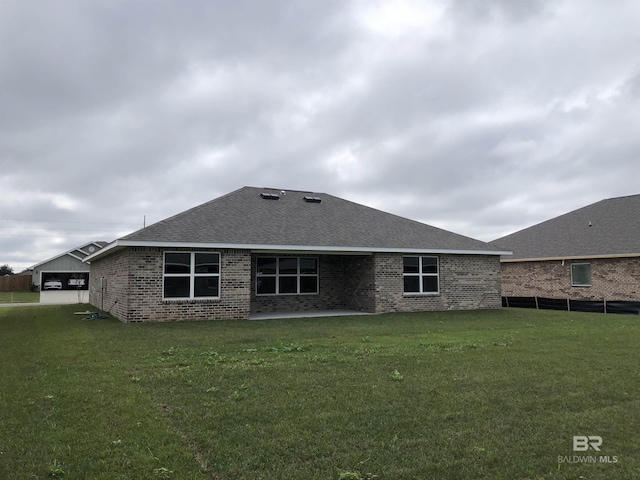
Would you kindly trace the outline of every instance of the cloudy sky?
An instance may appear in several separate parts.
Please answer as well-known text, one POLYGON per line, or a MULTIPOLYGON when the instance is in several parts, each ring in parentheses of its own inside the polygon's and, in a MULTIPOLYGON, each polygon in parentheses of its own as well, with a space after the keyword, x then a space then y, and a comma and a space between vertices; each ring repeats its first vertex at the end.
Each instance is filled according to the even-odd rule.
POLYGON ((91 240, 111 240, 147 225, 246 185, 324 192, 487 241, 605 198, 640 193, 640 8, 638 0, 528 0, 314 1, 112 0, 72 1, 0 0, 0 264, 7 263, 17 271, 91 240))

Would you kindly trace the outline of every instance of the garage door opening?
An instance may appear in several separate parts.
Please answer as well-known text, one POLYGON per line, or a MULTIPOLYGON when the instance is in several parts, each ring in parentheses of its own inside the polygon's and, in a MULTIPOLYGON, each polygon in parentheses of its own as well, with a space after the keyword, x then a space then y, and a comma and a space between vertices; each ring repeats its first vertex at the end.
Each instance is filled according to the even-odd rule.
POLYGON ((88 303, 89 272, 41 272, 40 304, 65 304, 88 303))

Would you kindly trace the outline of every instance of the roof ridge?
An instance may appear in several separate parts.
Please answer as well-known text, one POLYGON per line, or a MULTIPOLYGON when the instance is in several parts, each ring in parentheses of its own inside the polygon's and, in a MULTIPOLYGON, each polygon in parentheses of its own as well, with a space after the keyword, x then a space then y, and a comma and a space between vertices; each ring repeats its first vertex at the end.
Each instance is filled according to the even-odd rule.
MULTIPOLYGON (((614 197, 612 197, 605 199, 604 199, 600 201, 605 201, 612 200, 628 198, 635 197, 640 197, 640 194, 632 194, 630 195, 626 195, 614 197)), ((600 202, 595 202, 598 203, 600 202)))
POLYGON ((246 188, 251 188, 269 190, 274 190, 282 192, 282 191, 286 192, 303 193, 314 193, 323 194, 320 192, 316 192, 309 190, 304 190, 288 189, 284 188, 266 187, 248 187, 246 188))

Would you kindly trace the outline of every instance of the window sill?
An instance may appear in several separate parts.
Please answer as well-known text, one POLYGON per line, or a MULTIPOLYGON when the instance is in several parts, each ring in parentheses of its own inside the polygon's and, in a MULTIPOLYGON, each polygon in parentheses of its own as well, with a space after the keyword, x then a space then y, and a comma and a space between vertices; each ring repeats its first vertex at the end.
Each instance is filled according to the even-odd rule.
POLYGON ((426 292, 424 293, 403 293, 404 298, 405 297, 418 297, 435 296, 439 296, 441 292, 426 292))
POLYGON ((163 298, 162 301, 165 304, 187 304, 208 303, 217 303, 222 299, 219 297, 205 297, 203 298, 163 298))

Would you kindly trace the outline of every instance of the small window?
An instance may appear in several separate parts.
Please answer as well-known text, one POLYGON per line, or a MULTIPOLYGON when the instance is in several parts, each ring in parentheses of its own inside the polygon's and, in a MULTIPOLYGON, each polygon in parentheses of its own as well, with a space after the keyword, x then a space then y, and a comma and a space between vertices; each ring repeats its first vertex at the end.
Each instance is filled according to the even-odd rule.
POLYGON ((169 299, 220 298, 220 254, 208 252, 165 252, 163 272, 163 298, 169 299))
POLYGON ((277 270, 277 258, 257 258, 257 275, 275 275, 277 270))
POLYGON ((191 253, 172 253, 167 252, 165 255, 164 274, 189 274, 191 266, 191 253))
POLYGON ((286 258, 280 258, 278 263, 279 265, 279 275, 297 275, 298 271, 298 258, 286 258))
POLYGON ((574 264, 571 264, 571 282, 572 286, 576 286, 587 287, 591 286, 591 279, 590 264, 586 263, 578 263, 574 264))
POLYGON ((300 258, 300 275, 317 275, 317 258, 300 258))
POLYGON ((404 294, 439 294, 439 270, 438 257, 431 257, 407 256, 403 258, 403 272, 404 294))
POLYGON ((219 254, 215 253, 199 253, 195 252, 195 274, 219 274, 219 254))

